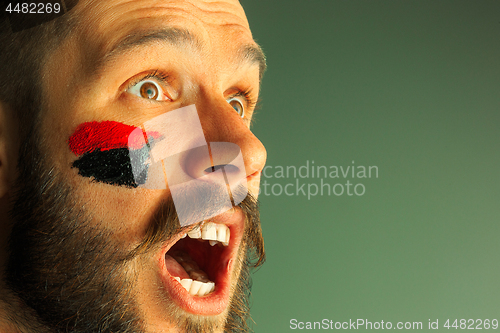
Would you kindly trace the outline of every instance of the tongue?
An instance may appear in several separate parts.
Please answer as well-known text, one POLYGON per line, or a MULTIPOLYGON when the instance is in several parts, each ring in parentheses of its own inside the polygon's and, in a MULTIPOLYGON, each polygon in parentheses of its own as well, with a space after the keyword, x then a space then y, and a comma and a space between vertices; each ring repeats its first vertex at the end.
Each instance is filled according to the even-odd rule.
POLYGON ((171 255, 165 254, 165 260, 167 269, 171 275, 175 277, 179 277, 181 280, 186 278, 206 283, 211 281, 208 276, 189 255, 189 254, 183 251, 178 250, 170 252, 171 255))
POLYGON ((181 280, 184 279, 189 279, 190 277, 189 275, 183 267, 172 257, 168 255, 165 255, 165 264, 169 274, 175 277, 179 277, 181 280))

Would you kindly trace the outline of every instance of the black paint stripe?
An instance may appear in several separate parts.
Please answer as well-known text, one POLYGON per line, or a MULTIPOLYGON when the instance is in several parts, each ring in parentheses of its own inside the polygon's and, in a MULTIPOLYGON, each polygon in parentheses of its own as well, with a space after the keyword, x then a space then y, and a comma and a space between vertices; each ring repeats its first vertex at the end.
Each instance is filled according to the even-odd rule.
MULTIPOLYGON (((129 150, 125 147, 104 151, 96 150, 82 155, 79 159, 72 163, 72 167, 79 169, 79 174, 84 177, 92 177, 94 181, 120 186, 125 186, 135 188, 145 183, 147 179, 147 173, 148 169, 147 165, 136 181, 132 171, 129 150)), ((141 151, 142 159, 144 163, 148 155, 148 147, 144 147, 141 151)))

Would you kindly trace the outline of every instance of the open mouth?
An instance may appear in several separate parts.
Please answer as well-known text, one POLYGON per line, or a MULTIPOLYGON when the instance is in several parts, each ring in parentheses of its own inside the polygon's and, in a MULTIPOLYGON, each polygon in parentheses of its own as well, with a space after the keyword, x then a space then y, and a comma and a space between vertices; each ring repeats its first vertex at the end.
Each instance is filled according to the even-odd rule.
POLYGON ((179 236, 177 242, 162 252, 163 256, 162 275, 164 283, 171 297, 185 310, 194 314, 213 315, 220 314, 227 306, 229 301, 232 270, 242 238, 244 226, 244 216, 240 209, 236 209, 229 215, 224 214, 211 220, 200 223, 179 236))
POLYGON ((216 284, 211 280, 216 280, 217 272, 221 270, 220 263, 221 254, 229 244, 230 236, 230 230, 226 225, 209 222, 197 226, 186 234, 167 253, 165 257, 167 270, 192 296, 204 296, 214 291, 216 284))

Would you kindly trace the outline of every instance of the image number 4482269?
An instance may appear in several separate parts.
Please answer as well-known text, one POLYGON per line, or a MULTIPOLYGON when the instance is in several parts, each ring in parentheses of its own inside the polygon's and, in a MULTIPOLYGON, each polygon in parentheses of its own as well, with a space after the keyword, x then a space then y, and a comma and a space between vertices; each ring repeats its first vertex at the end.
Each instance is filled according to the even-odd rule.
POLYGON ((21 14, 53 14, 51 13, 57 14, 61 12, 61 4, 57 2, 53 3, 45 3, 39 2, 41 3, 32 2, 34 3, 8 3, 6 7, 5 11, 10 14, 16 13, 21 14))
POLYGON ((443 326, 444 328, 451 329, 491 329, 489 328, 496 330, 499 326, 499 321, 496 319, 456 319, 452 322, 450 322, 454 319, 448 319, 443 326))
POLYGON ((6 0, 0 0, 0 25, 7 23, 10 27, 13 33, 32 28, 55 19, 63 15, 74 7, 79 1, 77 0, 44 0, 20 2, 13 2, 6 0))

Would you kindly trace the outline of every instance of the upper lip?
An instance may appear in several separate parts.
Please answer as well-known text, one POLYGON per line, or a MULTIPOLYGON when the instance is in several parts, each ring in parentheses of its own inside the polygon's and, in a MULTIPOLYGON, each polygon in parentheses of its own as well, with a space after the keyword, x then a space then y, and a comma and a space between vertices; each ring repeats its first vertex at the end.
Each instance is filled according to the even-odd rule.
POLYGON ((201 315, 217 315, 222 313, 228 306, 231 288, 230 287, 233 280, 236 260, 243 237, 245 225, 245 216, 239 207, 235 207, 229 211, 210 219, 209 222, 224 224, 229 228, 231 236, 229 245, 222 250, 218 259, 218 267, 212 269, 212 273, 211 280, 215 282, 215 288, 214 292, 202 297, 190 295, 169 273, 165 265, 165 255, 173 246, 179 242, 184 234, 195 227, 184 229, 166 244, 162 249, 159 256, 160 276, 167 291, 178 306, 189 313, 201 315))

